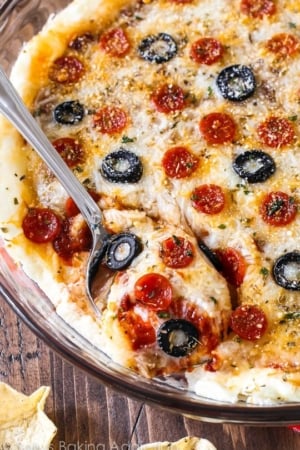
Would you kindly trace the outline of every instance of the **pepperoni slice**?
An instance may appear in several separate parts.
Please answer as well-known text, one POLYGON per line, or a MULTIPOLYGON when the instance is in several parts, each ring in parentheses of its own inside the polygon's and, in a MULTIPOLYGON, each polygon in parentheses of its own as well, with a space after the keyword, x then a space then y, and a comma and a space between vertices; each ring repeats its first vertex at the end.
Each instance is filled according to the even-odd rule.
POLYGON ((118 313, 118 319, 120 324, 131 343, 132 349, 135 350, 146 347, 156 342, 156 334, 155 330, 150 321, 145 321, 142 317, 132 310, 124 311, 121 307, 118 313))
POLYGON ((279 191, 277 192, 271 192, 266 195, 263 200, 260 207, 260 213, 264 221, 269 224, 275 226, 282 226, 287 225, 292 222, 295 218, 297 214, 297 205, 292 197, 289 196, 285 193, 279 191))
POLYGON ((249 16, 253 18, 257 18, 261 19, 265 16, 270 16, 274 15, 276 11, 276 7, 275 2, 274 0, 241 0, 240 7, 242 13, 249 16))
POLYGON ((119 133, 124 130, 127 125, 128 120, 126 112, 122 109, 118 107, 112 106, 106 106, 96 112, 93 119, 94 125, 97 129, 99 131, 104 134, 112 134, 119 133))
POLYGON ((84 65, 79 59, 74 56, 64 56, 55 60, 50 68, 49 73, 49 77, 52 81, 63 84, 76 83, 83 75, 85 71, 84 65))
POLYGON ((84 154, 83 150, 78 140, 72 138, 66 137, 65 137, 54 140, 52 143, 53 146, 61 156, 69 167, 74 167, 79 164, 83 162, 83 158, 84 154))
POLYGON ((71 259, 75 251, 73 247, 73 242, 71 238, 70 239, 69 225, 69 221, 65 220, 62 227, 61 233, 54 239, 52 244, 53 248, 58 255, 67 262, 71 259))
POLYGON ((75 252, 87 251, 91 250, 92 244, 92 235, 90 230, 87 224, 84 222, 80 228, 77 231, 76 235, 72 235, 73 247, 75 252))
POLYGON ((99 42, 100 46, 108 55, 116 57, 122 57, 129 53, 130 47, 130 42, 128 37, 126 33, 121 27, 109 30, 102 35, 99 42))
POLYGON ((294 35, 286 33, 280 33, 275 35, 270 39, 266 42, 266 47, 269 51, 282 58, 294 55, 299 49, 299 41, 294 35))
POLYGON ((276 116, 271 116, 259 125, 257 129, 258 136, 260 140, 263 144, 273 148, 280 148, 287 145, 292 143, 295 137, 295 133, 294 128, 290 121, 284 118, 274 117, 276 116))
POLYGON ((266 315, 262 309, 254 305, 240 305, 232 312, 230 320, 230 327, 240 338, 251 341, 255 341, 261 338, 264 334, 267 328, 268 324, 266 315))
POLYGON ((199 124, 200 131, 205 140, 209 144, 222 144, 231 142, 234 140, 236 132, 236 125, 234 121, 231 116, 225 113, 214 112, 207 115, 202 118, 199 124))
POLYGON ((207 37, 203 37, 194 42, 191 47, 190 52, 190 58, 197 63, 207 65, 211 65, 217 62, 222 58, 224 51, 222 44, 217 40, 213 38, 207 37))
POLYGON ((74 218, 72 217, 64 220, 61 230, 60 234, 53 240, 53 247, 55 251, 59 256, 67 261, 72 258, 75 253, 83 251, 87 251, 91 249, 92 241, 92 236, 90 230, 85 222, 82 223, 80 227, 76 226, 76 231, 73 230, 74 218))
POLYGON ((165 310, 169 307, 172 300, 172 287, 168 279, 162 275, 157 273, 148 273, 139 278, 136 282, 134 287, 134 291, 135 299, 139 302, 145 305, 150 309, 156 311, 165 310))
POLYGON ((156 109, 160 112, 168 114, 174 112, 183 110, 186 106, 185 95, 182 89, 178 85, 174 84, 165 84, 161 86, 151 94, 151 99, 155 105, 156 109))
POLYGON ((217 249, 215 252, 221 264, 222 270, 221 269, 222 274, 227 281, 235 287, 239 287, 243 282, 245 276, 246 270, 246 263, 245 259, 241 253, 237 250, 233 248, 229 247, 224 249, 217 249))
POLYGON ((164 155, 162 161, 162 165, 164 169, 167 176, 171 178, 175 178, 178 179, 187 177, 191 175, 198 167, 199 163, 199 159, 189 151, 186 147, 179 146, 177 147, 173 147, 167 150, 164 155))
POLYGON ((61 230, 61 221, 57 214, 48 208, 30 208, 27 213, 23 220, 22 225, 23 231, 27 239, 31 240, 32 242, 39 243, 45 243, 53 241, 60 232, 61 230))
POLYGON ((168 238, 161 243, 160 256, 166 266, 177 269, 180 268, 184 268, 191 264, 194 258, 194 247, 191 242, 184 238, 173 235, 172 237, 168 238))
POLYGON ((191 197, 192 205, 197 211, 207 214, 213 215, 221 212, 225 205, 225 196, 222 190, 219 186, 212 184, 205 184, 195 188, 192 193, 191 197))
POLYGON ((65 203, 65 209, 66 215, 68 218, 73 217, 80 213, 80 211, 78 207, 74 201, 71 197, 68 197, 65 203))

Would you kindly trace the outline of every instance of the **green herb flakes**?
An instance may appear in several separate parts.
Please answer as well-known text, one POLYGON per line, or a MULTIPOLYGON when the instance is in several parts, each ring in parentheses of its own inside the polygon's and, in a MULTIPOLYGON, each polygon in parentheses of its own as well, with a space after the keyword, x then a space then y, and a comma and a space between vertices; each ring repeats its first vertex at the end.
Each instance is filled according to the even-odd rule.
POLYGON ((260 270, 260 274, 264 277, 267 277, 269 275, 269 271, 266 267, 262 267, 260 270))
POLYGON ((291 312, 284 314, 283 318, 287 320, 289 320, 300 319, 300 311, 295 311, 297 312, 291 312))
POLYGON ((122 135, 121 142, 122 143, 131 143, 135 141, 135 138, 131 138, 125 135, 123 137, 122 135))
POLYGON ((166 311, 160 311, 156 313, 158 314, 157 315, 159 318, 166 319, 170 317, 169 313, 166 311))
POLYGON ((172 235, 172 238, 175 244, 175 245, 179 246, 181 245, 181 241, 176 235, 172 235))

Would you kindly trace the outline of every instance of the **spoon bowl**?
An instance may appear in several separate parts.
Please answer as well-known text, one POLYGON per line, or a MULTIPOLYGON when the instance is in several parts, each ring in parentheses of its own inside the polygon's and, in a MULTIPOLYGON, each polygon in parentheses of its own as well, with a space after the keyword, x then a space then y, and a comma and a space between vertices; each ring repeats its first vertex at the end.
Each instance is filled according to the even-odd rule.
MULTIPOLYGON (((86 268, 86 275, 85 279, 86 295, 88 302, 96 316, 100 317, 101 313, 95 302, 93 294, 92 284, 94 276, 101 261, 104 256, 107 242, 110 235, 105 228, 103 224, 103 216, 101 211, 97 204, 82 185, 69 168, 62 158, 54 148, 24 104, 16 90, 5 74, 0 66, 0 111, 15 127, 41 158, 50 169, 76 204, 90 229, 92 236, 92 248, 90 252, 86 268)), ((106 294, 102 292, 103 298, 106 294)))

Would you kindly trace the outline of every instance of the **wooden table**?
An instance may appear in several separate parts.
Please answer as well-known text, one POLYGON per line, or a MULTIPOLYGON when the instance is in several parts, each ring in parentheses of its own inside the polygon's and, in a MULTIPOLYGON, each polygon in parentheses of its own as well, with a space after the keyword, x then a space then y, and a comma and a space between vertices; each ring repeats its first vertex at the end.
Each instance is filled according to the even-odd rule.
POLYGON ((135 450, 139 444, 162 440, 175 441, 187 435, 206 437, 220 450, 300 450, 300 435, 289 430, 285 427, 280 428, 260 427, 246 427, 238 425, 228 425, 205 423, 185 418, 179 415, 165 412, 158 408, 150 407, 112 391, 63 360, 49 349, 46 344, 36 337, 15 314, 0 297, 0 379, 26 394, 30 394, 41 385, 51 385, 51 394, 46 405, 46 412, 59 429, 51 449, 56 450, 123 450, 128 449, 135 450))

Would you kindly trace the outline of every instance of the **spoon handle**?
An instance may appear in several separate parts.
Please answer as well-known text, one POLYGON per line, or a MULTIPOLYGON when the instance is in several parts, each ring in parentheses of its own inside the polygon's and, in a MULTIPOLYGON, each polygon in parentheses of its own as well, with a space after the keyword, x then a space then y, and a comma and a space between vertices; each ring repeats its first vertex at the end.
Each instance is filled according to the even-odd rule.
POLYGON ((74 200, 85 219, 90 226, 98 226, 102 221, 102 215, 98 206, 72 172, 58 153, 54 148, 26 107, 12 84, 6 76, 2 68, 0 66, 0 112, 12 123, 25 139, 35 150, 51 170, 70 196, 74 200))

